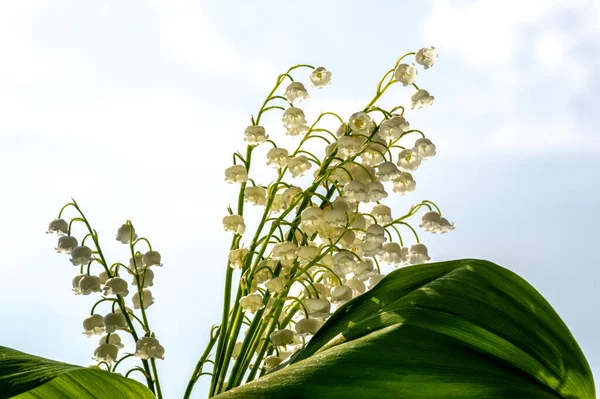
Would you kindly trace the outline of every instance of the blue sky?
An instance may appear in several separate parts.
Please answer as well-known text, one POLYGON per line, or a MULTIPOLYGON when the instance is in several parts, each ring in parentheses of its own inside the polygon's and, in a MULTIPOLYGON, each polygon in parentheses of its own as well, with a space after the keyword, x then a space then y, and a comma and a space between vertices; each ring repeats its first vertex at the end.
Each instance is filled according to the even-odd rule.
MULTIPOLYGON (((72 0, 0 2, 0 163, 3 191, 0 204, 4 211, 0 242, 3 256, 0 298, 0 344, 76 364, 90 364, 94 343, 80 334, 81 320, 88 312, 94 298, 73 296, 69 288, 75 271, 64 256, 54 254, 55 239, 43 235, 47 223, 70 197, 76 198, 88 215, 111 259, 125 261, 127 251, 113 240, 117 227, 129 218, 163 255, 165 265, 156 275, 150 319, 167 352, 161 378, 170 398, 179 396, 206 341, 210 326, 219 320, 222 284, 229 236, 220 230, 227 203, 235 201, 235 189, 223 183, 222 170, 230 164, 232 151, 242 147, 242 131, 270 89, 277 73, 296 63, 320 64, 333 71, 333 84, 302 104, 309 116, 330 109, 347 116, 371 99, 376 82, 401 54, 429 45, 437 46, 440 56, 435 67, 418 75, 418 84, 436 97, 434 107, 410 114, 411 125, 424 131, 438 146, 438 156, 418 169, 416 193, 387 203, 400 211, 424 198, 434 200, 457 225, 456 230, 445 236, 423 236, 434 260, 470 257, 489 259, 522 275, 548 299, 568 325, 582 347, 597 377, 600 372, 600 344, 597 339, 600 272, 595 253, 598 237, 600 193, 600 125, 598 117, 600 5, 594 0, 463 1, 379 2, 339 1, 255 1, 106 1, 101 5, 72 0)), ((386 105, 406 103, 411 91, 394 88, 382 102, 386 105)), ((194 397, 204 397, 202 384, 194 397)))

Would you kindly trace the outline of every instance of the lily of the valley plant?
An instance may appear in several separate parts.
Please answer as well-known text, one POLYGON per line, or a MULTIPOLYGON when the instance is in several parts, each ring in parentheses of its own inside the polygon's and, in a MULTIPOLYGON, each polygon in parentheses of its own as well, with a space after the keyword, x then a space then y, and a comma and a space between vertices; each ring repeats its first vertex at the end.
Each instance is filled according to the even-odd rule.
MULTIPOLYGON (((402 104, 386 110, 376 103, 394 84, 414 91, 409 108, 418 109, 433 105, 434 97, 416 85, 419 70, 431 69, 437 58, 435 47, 428 47, 403 55, 378 83, 373 97, 346 119, 332 111, 323 112, 313 121, 308 121, 299 103, 309 98, 309 91, 299 79, 308 71, 312 88, 323 89, 332 82, 332 73, 323 67, 297 64, 278 76, 274 86, 244 132, 246 150, 234 152, 231 166, 225 170, 225 182, 240 186, 236 209, 229 208, 223 219, 223 229, 232 234, 231 250, 223 261, 226 277, 222 321, 212 328, 209 342, 192 375, 184 397, 189 397, 196 382, 203 376, 211 379, 209 397, 258 378, 283 362, 307 343, 337 307, 375 286, 384 276, 383 264, 399 267, 430 261, 428 249, 420 240, 413 218, 421 214, 419 227, 428 233, 443 234, 455 228, 432 201, 424 200, 404 212, 393 211, 385 202, 388 196, 412 193, 417 185, 414 175, 420 164, 436 156, 436 146, 422 131, 412 128, 402 104), (252 162, 265 163, 273 169, 271 182, 252 179, 252 162), (246 206, 261 207, 262 217, 251 233, 246 225, 243 212, 246 206), (266 112, 280 112, 282 128, 268 132, 260 123, 266 112), (295 138, 298 142, 292 149, 278 146, 276 139, 283 134, 295 138), (335 132, 320 126, 325 118, 334 118, 340 124, 335 132), (306 148, 309 141, 322 143, 321 152, 306 148), (308 174, 312 177, 306 185, 297 184, 298 178, 308 174)), ((100 297, 88 315, 82 315, 83 334, 99 343, 93 354, 97 367, 129 376, 133 372, 142 373, 149 389, 159 397, 163 397, 156 361, 164 358, 165 350, 151 329, 147 310, 155 301, 150 288, 154 283, 154 268, 162 266, 160 253, 154 250, 147 238, 139 237, 130 220, 117 229, 116 240, 129 247, 131 258, 125 263, 111 263, 103 254, 97 234, 75 200, 64 206, 47 230, 60 236, 55 251, 68 256, 78 271, 72 282, 74 295, 96 295, 100 297), (122 360, 133 356, 139 358, 140 365, 128 370, 118 368, 122 360), (122 334, 130 334, 136 347, 124 348, 122 334), (78 239, 73 232, 76 223, 84 225, 84 236, 78 239), (69 222, 65 215, 69 206, 75 210, 69 222)))
MULTIPOLYGON (((456 228, 435 203, 425 199, 403 210, 390 208, 391 198, 414 192, 418 168, 437 154, 434 142, 408 120, 405 106, 417 112, 432 105, 435 97, 417 85, 419 75, 433 67, 438 57, 434 46, 400 56, 376 85, 374 96, 348 116, 326 110, 311 120, 298 105, 309 98, 310 91, 301 80, 307 77, 313 89, 323 89, 331 83, 333 74, 324 67, 299 64, 278 75, 275 84, 243 132, 246 149, 234 152, 223 178, 240 189, 237 200, 223 212, 222 227, 231 237, 230 251, 222 257, 225 276, 222 317, 210 330, 209 341, 192 372, 183 398, 189 398, 201 377, 210 380, 208 397, 239 398, 303 397, 318 398, 338 397, 467 398, 595 398, 595 391, 588 363, 564 323, 536 290, 510 271, 486 261, 466 260, 432 263, 421 233, 444 234, 456 228), (398 89, 412 91, 410 104, 383 107, 379 101, 386 93, 388 99, 399 98, 398 89), (267 113, 281 119, 281 127, 265 129, 267 113)), ((47 230, 59 235, 56 251, 69 259, 76 271, 71 285, 75 295, 98 295, 98 300, 82 319, 82 333, 97 342, 92 369, 80 369, 75 386, 55 374, 33 370, 31 364, 47 365, 49 361, 0 346, 0 388, 6 388, 7 398, 43 385, 35 398, 70 387, 72 397, 82 397, 81 387, 92 386, 85 395, 101 398, 92 392, 100 382, 114 397, 135 398, 146 397, 173 398, 161 390, 158 363, 170 357, 150 325, 155 270, 162 265, 162 256, 128 219, 116 232, 116 240, 128 247, 129 259, 109 260, 104 256, 98 235, 74 199, 62 208, 47 230), (125 377, 135 376, 146 383, 147 388, 125 377)), ((56 370, 74 366, 52 363, 56 370)))

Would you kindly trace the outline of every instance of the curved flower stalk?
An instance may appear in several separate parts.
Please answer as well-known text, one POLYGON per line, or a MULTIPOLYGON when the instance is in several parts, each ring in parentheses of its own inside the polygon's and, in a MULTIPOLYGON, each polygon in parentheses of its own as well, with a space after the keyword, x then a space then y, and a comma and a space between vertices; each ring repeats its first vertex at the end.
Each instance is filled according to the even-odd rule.
POLYGON ((330 84, 332 74, 323 67, 296 65, 278 77, 273 88, 243 134, 247 145, 245 153, 234 152, 232 166, 225 170, 225 182, 240 185, 236 211, 230 208, 223 219, 223 229, 233 235, 227 263, 222 323, 212 328, 210 340, 192 375, 184 398, 189 398, 195 383, 202 375, 211 375, 210 397, 259 377, 282 362, 305 345, 338 306, 374 287, 384 276, 386 264, 396 267, 427 262, 430 258, 427 247, 422 243, 412 221, 417 214, 422 213, 421 228, 427 232, 442 234, 454 229, 454 225, 445 218, 436 204, 426 199, 413 206, 405 213, 396 215, 384 202, 391 194, 404 195, 416 190, 414 175, 422 163, 436 155, 436 146, 419 130, 411 129, 402 105, 386 110, 376 105, 381 96, 395 83, 416 89, 410 105, 415 110, 433 104, 434 97, 416 85, 418 66, 402 62, 411 55, 423 69, 430 69, 438 58, 434 47, 403 55, 377 84, 375 95, 362 110, 358 110, 346 120, 332 112, 323 112, 310 125, 298 103, 309 99, 309 92, 303 84, 293 79, 300 69, 311 69, 310 81, 316 89, 330 84), (262 116, 268 111, 281 112, 282 134, 298 139, 296 148, 282 148, 274 141, 280 133, 267 131, 261 124, 262 116), (263 162, 274 169, 272 181, 256 182, 252 173, 252 161, 263 162), (245 204, 261 208, 263 215, 250 236, 244 213, 245 204), (314 138, 323 143, 322 155, 309 151, 306 143, 314 138), (335 133, 322 127, 324 118, 336 118, 340 125, 335 133), (311 172, 314 177, 309 184, 301 186, 295 179, 311 172), (258 146, 271 146, 264 158, 256 158, 254 152, 258 146), (210 372, 205 370, 206 363, 213 365, 210 372))
POLYGON ((160 399, 162 395, 155 358, 163 359, 164 349, 159 343, 151 329, 147 316, 147 308, 155 301, 148 287, 152 286, 154 277, 153 267, 162 266, 160 253, 153 250, 149 240, 138 236, 130 220, 117 229, 116 240, 128 246, 131 255, 128 266, 120 262, 109 264, 100 247, 98 233, 93 228, 74 199, 61 209, 57 218, 50 223, 48 233, 59 234, 59 239, 56 249, 58 253, 70 255, 70 260, 73 265, 78 267, 78 273, 72 280, 72 289, 75 295, 97 295, 101 297, 91 308, 90 315, 83 320, 83 332, 87 337, 101 336, 93 355, 96 364, 89 366, 95 368, 102 367, 114 373, 121 362, 130 357, 138 357, 141 362, 141 367, 137 366, 126 372, 125 377, 137 370, 144 375, 148 388, 160 399), (133 339, 132 351, 124 354, 119 353, 124 347, 120 334, 130 334, 133 339), (84 224, 86 232, 80 243, 73 233, 74 223, 84 224), (64 211, 70 207, 74 208, 77 214, 68 222, 63 217, 64 211), (140 246, 147 247, 147 251, 143 253, 139 251, 140 246), (132 304, 135 311, 127 306, 126 300, 132 304), (131 279, 131 286, 125 278, 128 274, 131 279))

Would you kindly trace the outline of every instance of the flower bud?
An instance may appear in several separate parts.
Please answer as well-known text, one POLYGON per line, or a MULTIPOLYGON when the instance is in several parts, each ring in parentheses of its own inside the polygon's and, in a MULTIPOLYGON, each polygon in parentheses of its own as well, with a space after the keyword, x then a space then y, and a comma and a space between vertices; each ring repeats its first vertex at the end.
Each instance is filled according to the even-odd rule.
POLYGON ((365 284, 359 279, 355 277, 346 281, 346 285, 352 289, 354 295, 359 295, 365 292, 366 288, 365 284))
POLYGON ((278 366, 283 360, 283 359, 277 356, 268 356, 264 358, 263 363, 264 369, 268 370, 272 369, 278 366))
POLYGON ((371 276, 369 280, 370 289, 371 289, 381 281, 386 276, 383 274, 376 274, 372 276, 371 276))
POLYGON ((65 235, 60 237, 59 238, 57 246, 55 249, 57 253, 67 254, 71 254, 72 250, 78 246, 78 242, 76 238, 72 236, 65 235))
POLYGON ((243 345, 243 343, 238 341, 238 342, 235 343, 234 348, 231 355, 232 359, 236 360, 238 358, 241 351, 241 349, 243 345))

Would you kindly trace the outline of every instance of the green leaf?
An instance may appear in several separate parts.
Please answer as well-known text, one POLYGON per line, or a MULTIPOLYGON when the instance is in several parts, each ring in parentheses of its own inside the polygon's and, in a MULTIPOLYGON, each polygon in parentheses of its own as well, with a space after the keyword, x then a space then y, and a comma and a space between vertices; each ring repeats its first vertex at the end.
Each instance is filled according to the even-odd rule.
POLYGON ((595 399, 593 378, 585 357, 565 324, 542 296, 523 279, 506 269, 486 261, 467 259, 401 268, 391 273, 372 290, 348 302, 335 313, 294 360, 292 365, 267 375, 256 381, 220 395, 218 399, 247 398, 382 398, 427 399, 548 398, 595 399))
POLYGON ((148 388, 136 381, 103 370, 86 368, 55 361, 31 355, 9 348, 0 346, 0 399, 16 397, 20 399, 54 398, 69 399, 156 399, 148 388))

